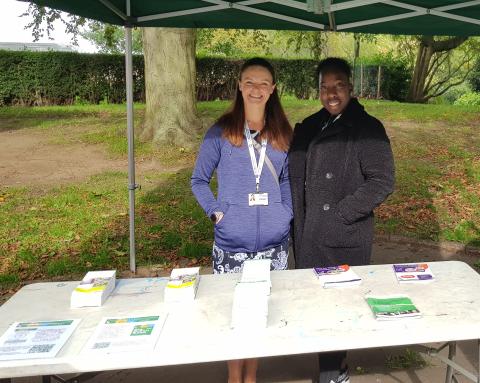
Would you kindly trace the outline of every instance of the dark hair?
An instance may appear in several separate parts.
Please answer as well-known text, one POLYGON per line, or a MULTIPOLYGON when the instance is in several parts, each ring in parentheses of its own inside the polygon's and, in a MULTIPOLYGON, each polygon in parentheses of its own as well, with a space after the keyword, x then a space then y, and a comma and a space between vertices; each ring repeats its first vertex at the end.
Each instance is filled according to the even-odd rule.
MULTIPOLYGON (((287 152, 292 138, 292 129, 290 124, 280 103, 276 87, 265 105, 265 125, 260 134, 269 141, 274 149, 287 152)), ((242 94, 237 83, 237 87, 235 97, 232 105, 229 111, 224 114, 217 120, 217 124, 223 128, 223 135, 232 145, 241 146, 243 142, 245 118, 244 105, 242 94)), ((260 66, 268 70, 272 76, 274 85, 276 82, 275 75, 273 66, 265 59, 256 57, 248 60, 242 66, 238 77, 240 80, 244 71, 248 68, 254 66, 260 66)))
POLYGON ((333 57, 329 57, 319 62, 317 69, 317 79, 322 75, 329 73, 338 73, 345 74, 350 81, 351 75, 351 69, 350 65, 346 60, 339 58, 333 57))

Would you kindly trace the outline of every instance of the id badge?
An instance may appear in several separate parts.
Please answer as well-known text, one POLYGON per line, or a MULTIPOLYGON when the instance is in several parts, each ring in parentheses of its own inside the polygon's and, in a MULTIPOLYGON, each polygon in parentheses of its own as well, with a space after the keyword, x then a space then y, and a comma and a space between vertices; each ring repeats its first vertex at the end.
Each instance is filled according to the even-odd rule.
POLYGON ((268 204, 268 193, 254 192, 256 193, 249 193, 248 196, 249 206, 267 206, 268 204))

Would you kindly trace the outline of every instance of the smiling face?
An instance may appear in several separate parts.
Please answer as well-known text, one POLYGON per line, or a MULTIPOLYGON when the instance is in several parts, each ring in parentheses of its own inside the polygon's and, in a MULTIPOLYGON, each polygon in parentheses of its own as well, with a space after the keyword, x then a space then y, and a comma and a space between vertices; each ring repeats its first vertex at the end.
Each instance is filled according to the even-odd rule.
POLYGON ((242 96, 245 106, 251 106, 256 105, 261 106, 265 106, 270 96, 273 92, 275 88, 275 84, 273 84, 273 77, 269 70, 262 66, 250 66, 243 71, 239 83, 239 89, 242 94, 242 96))
POLYGON ((320 75, 320 99, 323 105, 331 115, 337 115, 343 112, 351 98, 352 87, 346 74, 338 72, 328 72, 320 75))

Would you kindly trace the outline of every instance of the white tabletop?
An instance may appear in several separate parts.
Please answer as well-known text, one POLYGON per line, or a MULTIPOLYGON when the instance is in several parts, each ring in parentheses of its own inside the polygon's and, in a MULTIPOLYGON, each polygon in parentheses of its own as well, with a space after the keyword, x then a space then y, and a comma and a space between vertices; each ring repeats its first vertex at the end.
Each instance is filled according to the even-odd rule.
POLYGON ((69 309, 70 295, 77 282, 39 283, 25 286, 0 308, 0 335, 12 322, 82 318, 80 325, 55 359, 20 360, 0 362, 0 378, 133 368, 204 362, 243 358, 284 355, 328 351, 426 343, 480 338, 480 275, 465 263, 449 261, 445 262, 429 262, 436 281, 425 284, 398 284, 390 265, 377 265, 352 267, 363 280, 361 285, 340 289, 322 289, 311 269, 272 272, 272 291, 269 303, 268 327, 262 331, 249 334, 236 332, 230 329, 233 290, 240 275, 202 275, 195 301, 182 307, 165 305, 163 301, 163 290, 166 278, 118 280, 116 290, 101 308, 69 309), (154 352, 145 353, 127 353, 91 357, 79 354, 102 317, 148 315, 167 312, 168 316, 154 352), (375 320, 364 298, 366 294, 378 295, 395 294, 407 294, 423 314, 422 318, 383 322, 375 320))

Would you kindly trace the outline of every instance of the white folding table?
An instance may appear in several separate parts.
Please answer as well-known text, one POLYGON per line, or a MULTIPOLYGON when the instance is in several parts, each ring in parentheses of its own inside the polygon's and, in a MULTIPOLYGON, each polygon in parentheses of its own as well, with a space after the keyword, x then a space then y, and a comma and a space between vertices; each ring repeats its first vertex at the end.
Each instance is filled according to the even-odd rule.
POLYGON ((52 375, 208 362, 225 360, 405 345, 415 345, 446 341, 450 348, 446 382, 452 381, 452 365, 474 382, 480 383, 479 372, 472 373, 464 370, 453 361, 456 341, 480 339, 480 275, 465 263, 454 261, 429 263, 436 280, 425 284, 398 284, 390 265, 371 265, 352 268, 362 279, 362 285, 339 289, 322 289, 311 269, 271 272, 272 290, 269 302, 268 327, 264 330, 248 333, 230 330, 230 322, 234 287, 239 278, 239 274, 221 275, 202 275, 195 301, 182 305, 168 305, 163 302, 163 290, 166 278, 150 278, 118 280, 116 289, 102 308, 69 309, 70 294, 78 282, 61 282, 37 283, 25 286, 0 308, 0 335, 14 322, 81 318, 81 323, 57 357, 52 359, 20 360, 0 362, 0 379, 27 376, 52 375), (168 312, 168 316, 154 351, 91 356, 79 354, 102 317, 148 315, 168 312), (405 319, 394 321, 376 321, 364 299, 366 295, 407 294, 424 315, 419 319, 405 319))

